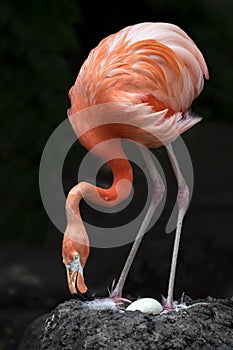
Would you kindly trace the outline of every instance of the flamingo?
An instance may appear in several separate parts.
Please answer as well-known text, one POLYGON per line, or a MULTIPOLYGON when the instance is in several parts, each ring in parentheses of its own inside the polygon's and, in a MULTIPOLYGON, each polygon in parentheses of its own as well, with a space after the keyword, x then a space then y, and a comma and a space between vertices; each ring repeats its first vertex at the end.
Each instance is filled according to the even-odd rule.
POLYGON ((105 38, 90 53, 80 70, 76 80, 68 93, 72 105, 68 111, 68 117, 81 144, 107 162, 113 174, 113 183, 107 190, 85 182, 80 182, 69 191, 66 203, 67 226, 64 235, 62 253, 67 272, 68 286, 71 294, 76 294, 82 301, 93 300, 85 283, 83 270, 89 255, 89 239, 79 211, 80 202, 84 197, 94 203, 111 207, 125 200, 131 192, 133 177, 132 167, 125 154, 122 145, 122 138, 133 140, 139 146, 153 182, 153 193, 150 205, 134 242, 119 279, 109 297, 116 303, 123 299, 122 292, 126 278, 139 246, 152 217, 164 194, 164 185, 147 149, 165 146, 178 184, 177 200, 178 214, 167 296, 163 309, 164 313, 174 310, 173 293, 178 251, 183 219, 189 202, 189 190, 181 171, 171 142, 202 119, 191 114, 190 107, 193 101, 203 90, 204 78, 209 79, 208 69, 202 54, 190 37, 176 25, 156 22, 158 23, 141 23, 127 27, 105 38))

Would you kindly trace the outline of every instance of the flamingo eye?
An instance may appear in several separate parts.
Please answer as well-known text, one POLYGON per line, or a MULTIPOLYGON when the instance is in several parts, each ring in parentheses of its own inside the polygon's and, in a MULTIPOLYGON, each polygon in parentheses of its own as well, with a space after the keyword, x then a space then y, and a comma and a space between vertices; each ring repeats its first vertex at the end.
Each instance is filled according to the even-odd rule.
POLYGON ((75 260, 79 258, 79 254, 77 253, 75 253, 73 257, 74 261, 75 260))

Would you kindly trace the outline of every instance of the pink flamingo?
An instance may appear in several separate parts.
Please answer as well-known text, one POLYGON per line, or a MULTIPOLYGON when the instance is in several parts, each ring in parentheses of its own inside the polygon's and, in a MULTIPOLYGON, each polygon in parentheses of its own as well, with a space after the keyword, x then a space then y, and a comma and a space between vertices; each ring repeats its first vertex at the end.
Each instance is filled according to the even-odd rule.
POLYGON ((63 242, 63 261, 67 270, 68 284, 70 292, 78 295, 81 300, 92 300, 84 280, 83 270, 89 255, 89 240, 80 216, 79 205, 82 198, 86 198, 94 203, 110 206, 116 205, 127 198, 130 194, 133 178, 132 168, 122 148, 121 139, 125 138, 138 142, 154 184, 154 191, 150 205, 130 252, 117 284, 110 296, 116 303, 122 300, 122 292, 126 277, 146 229, 155 210, 163 197, 164 185, 151 159, 147 148, 155 148, 165 145, 178 183, 177 201, 178 205, 178 215, 170 274, 167 298, 164 307, 164 311, 170 311, 174 309, 173 294, 177 257, 183 219, 188 205, 189 191, 181 172, 171 144, 179 135, 199 122, 201 118, 192 116, 189 109, 193 101, 202 91, 204 83, 204 75, 208 80, 208 71, 204 58, 195 44, 184 31, 174 25, 166 23, 142 23, 127 27, 115 34, 109 36, 100 42, 98 46, 92 50, 81 68, 75 83, 69 93, 71 107, 68 113, 73 128, 82 144, 89 150, 95 149, 95 153, 107 162, 113 172, 113 182, 110 188, 104 189, 85 182, 81 182, 72 188, 68 195, 66 204, 67 224, 63 242), (103 142, 111 139, 111 144, 107 146, 103 142), (85 132, 87 123, 90 128, 85 132))

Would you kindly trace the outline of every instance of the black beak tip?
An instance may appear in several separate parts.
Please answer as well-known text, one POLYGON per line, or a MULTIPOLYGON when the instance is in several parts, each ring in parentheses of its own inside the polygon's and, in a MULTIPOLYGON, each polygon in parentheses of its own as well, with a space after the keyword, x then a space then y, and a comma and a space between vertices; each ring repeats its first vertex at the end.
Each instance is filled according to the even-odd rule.
POLYGON ((94 299, 90 293, 88 289, 85 293, 82 293, 78 290, 76 294, 73 294, 73 296, 81 301, 86 302, 86 301, 90 301, 94 300, 94 299))

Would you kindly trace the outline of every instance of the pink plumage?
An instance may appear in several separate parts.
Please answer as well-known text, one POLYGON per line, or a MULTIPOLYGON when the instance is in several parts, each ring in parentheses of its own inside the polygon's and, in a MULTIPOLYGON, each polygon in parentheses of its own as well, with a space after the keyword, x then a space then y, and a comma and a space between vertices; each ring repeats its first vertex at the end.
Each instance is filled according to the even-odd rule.
MULTIPOLYGON (((63 260, 67 268, 68 284, 71 293, 85 294, 87 290, 83 274, 83 269, 89 254, 89 244, 88 237, 80 216, 79 207, 80 200, 85 197, 95 203, 112 206, 127 198, 131 190, 133 178, 132 168, 123 150, 121 143, 122 138, 130 139, 150 148, 154 148, 165 145, 178 182, 178 194, 177 198, 179 211, 167 302, 164 307, 165 311, 173 309, 173 289, 178 245, 183 218, 187 207, 189 191, 180 171, 171 144, 178 136, 198 122, 202 118, 192 116, 189 110, 194 99, 201 93, 204 83, 204 77, 208 79, 208 71, 204 58, 196 45, 185 32, 175 25, 164 23, 142 23, 127 27, 115 34, 109 36, 101 41, 97 47, 92 50, 81 68, 74 85, 70 90, 71 109, 67 112, 73 128, 80 141, 87 149, 92 150, 95 146, 95 153, 109 164, 113 173, 113 185, 108 189, 103 189, 84 182, 78 184, 69 193, 66 204, 67 218, 67 225, 63 245, 63 260), (110 140, 111 144, 102 143, 110 140)), ((124 282, 129 269, 139 244, 135 241, 133 247, 118 283, 111 297, 115 300, 121 299, 124 282)), ((143 150, 141 150, 153 179, 157 179, 159 184, 157 197, 153 199, 150 208, 150 213, 154 211, 163 194, 164 188, 161 178, 143 150)), ((141 226, 147 226, 150 218, 147 214, 141 226)))

